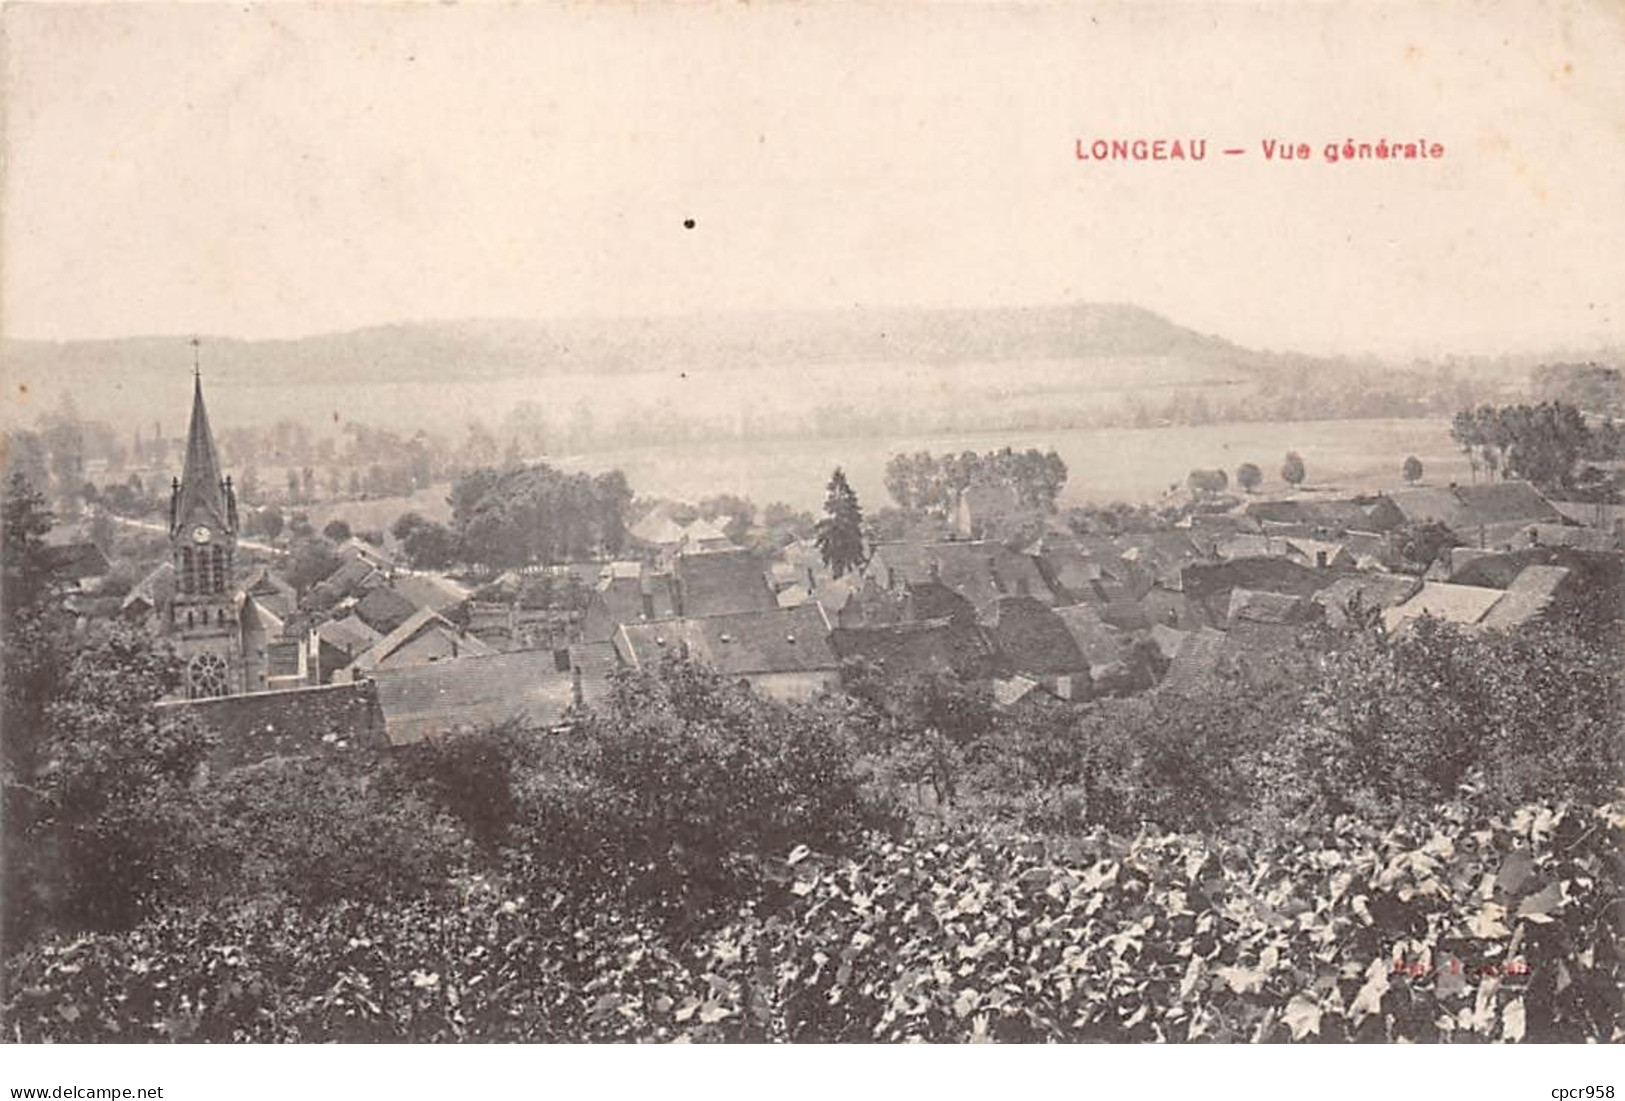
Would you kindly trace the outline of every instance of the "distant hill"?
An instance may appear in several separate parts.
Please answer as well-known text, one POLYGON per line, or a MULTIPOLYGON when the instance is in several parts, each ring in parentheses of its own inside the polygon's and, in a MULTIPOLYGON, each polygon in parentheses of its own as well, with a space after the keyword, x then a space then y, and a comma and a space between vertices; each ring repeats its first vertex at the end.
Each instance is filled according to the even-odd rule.
MULTIPOLYGON (((897 364, 1173 356, 1245 368, 1256 355, 1216 337, 1203 336, 1138 307, 1113 304, 1082 304, 1029 309, 865 310, 618 319, 586 318, 542 321, 478 320, 399 324, 285 340, 247 340, 205 336, 204 361, 209 377, 231 385, 393 381, 541 376, 557 372, 631 372, 693 366, 713 368, 880 361, 897 364)), ((7 378, 44 378, 60 384, 102 382, 111 371, 126 389, 161 380, 168 386, 191 362, 188 336, 57 342, 7 340, 0 344, 7 378)))

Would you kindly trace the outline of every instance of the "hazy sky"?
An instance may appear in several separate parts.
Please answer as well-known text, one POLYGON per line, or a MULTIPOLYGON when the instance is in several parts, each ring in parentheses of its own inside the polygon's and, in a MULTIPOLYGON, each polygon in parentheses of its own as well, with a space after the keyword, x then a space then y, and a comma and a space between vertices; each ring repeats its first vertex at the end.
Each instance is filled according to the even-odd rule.
POLYGON ((1390 354, 1517 351, 1625 340, 1625 5, 1574 3, 1008 6, 796 5, 639 6, 6 6, 3 326, 8 336, 60 337, 174 333, 287 336, 407 319, 905 305, 1028 305, 1078 300, 1131 301, 1250 346, 1390 354), (1074 140, 1138 136, 1209 140, 1203 163, 1079 164, 1074 140), (1443 142, 1441 161, 1324 164, 1325 143, 1390 137, 1443 142), (1261 139, 1310 143, 1311 162, 1264 163, 1261 139))

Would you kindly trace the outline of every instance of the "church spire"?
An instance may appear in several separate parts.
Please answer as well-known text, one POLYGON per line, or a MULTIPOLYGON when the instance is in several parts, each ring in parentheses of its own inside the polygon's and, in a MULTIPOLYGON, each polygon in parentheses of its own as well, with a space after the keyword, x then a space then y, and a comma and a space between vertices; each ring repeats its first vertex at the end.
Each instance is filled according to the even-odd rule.
POLYGON ((201 377, 197 356, 200 342, 194 336, 194 397, 181 482, 174 514, 173 533, 193 524, 211 524, 221 533, 234 532, 219 457, 209 423, 201 385, 201 377))

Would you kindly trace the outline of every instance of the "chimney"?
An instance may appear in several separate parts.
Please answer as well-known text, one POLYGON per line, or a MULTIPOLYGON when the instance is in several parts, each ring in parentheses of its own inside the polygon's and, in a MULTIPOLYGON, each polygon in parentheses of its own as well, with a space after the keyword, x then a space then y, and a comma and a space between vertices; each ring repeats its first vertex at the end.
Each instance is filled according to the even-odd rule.
POLYGON ((572 700, 575 707, 582 707, 584 703, 582 680, 582 671, 579 665, 573 665, 571 669, 572 685, 572 700))
POLYGON ((1316 550, 1316 565, 1318 569, 1323 569, 1327 568, 1328 562, 1328 556, 1326 551, 1322 550, 1316 550))
POLYGON ((1540 546, 1538 527, 1531 527, 1528 533, 1530 546, 1540 546))

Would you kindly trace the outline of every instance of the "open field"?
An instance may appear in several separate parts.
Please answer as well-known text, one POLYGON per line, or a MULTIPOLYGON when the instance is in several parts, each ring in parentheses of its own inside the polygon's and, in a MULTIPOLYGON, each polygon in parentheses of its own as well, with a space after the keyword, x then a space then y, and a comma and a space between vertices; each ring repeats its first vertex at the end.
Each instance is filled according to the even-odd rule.
POLYGON ((598 471, 619 466, 639 493, 690 499, 721 492, 743 493, 761 505, 777 499, 812 511, 821 507, 827 475, 836 464, 844 468, 863 502, 872 510, 886 503, 883 468, 891 455, 900 451, 988 450, 1004 447, 1056 448, 1071 472, 1062 504, 1153 500, 1196 467, 1220 466, 1232 472, 1241 462, 1254 461, 1265 470, 1264 493, 1285 489, 1278 472, 1284 452, 1294 448, 1305 458, 1310 486, 1369 491, 1397 486, 1402 459, 1413 453, 1423 461, 1428 482, 1467 481, 1471 473, 1442 420, 1399 419, 1178 426, 1138 429, 1092 429, 1044 433, 984 433, 950 436, 787 441, 776 445, 729 442, 629 449, 547 460, 565 468, 598 471))
MULTIPOLYGON (((884 466, 897 452, 1055 448, 1067 464, 1070 476, 1061 504, 1153 501, 1196 467, 1222 467, 1232 474, 1240 462, 1255 461, 1266 473, 1261 496, 1286 490, 1278 471, 1286 450, 1298 450, 1310 475, 1304 489, 1331 492, 1376 491, 1400 486, 1400 465, 1407 455, 1416 455, 1424 463, 1426 483, 1468 482, 1472 474, 1442 420, 1389 419, 1255 423, 1049 432, 991 432, 948 436, 787 440, 779 443, 728 441, 653 446, 538 458, 561 468, 595 473, 619 467, 639 494, 694 500, 720 493, 739 493, 763 505, 776 500, 816 512, 821 506, 829 471, 842 465, 866 507, 872 510, 890 502, 884 490, 884 466)), ((428 486, 411 496, 300 505, 318 529, 333 517, 344 518, 356 530, 386 530, 400 514, 413 509, 435 520, 449 521, 448 484, 428 486)))

